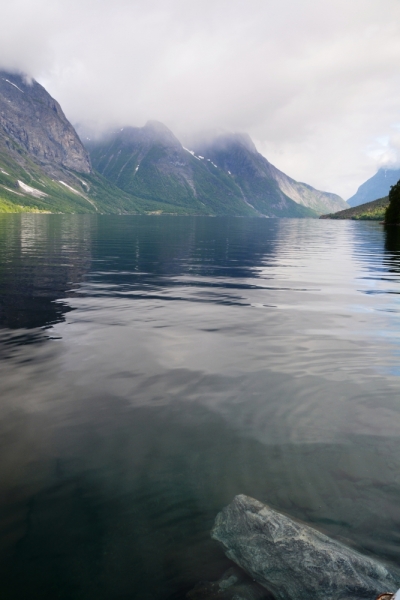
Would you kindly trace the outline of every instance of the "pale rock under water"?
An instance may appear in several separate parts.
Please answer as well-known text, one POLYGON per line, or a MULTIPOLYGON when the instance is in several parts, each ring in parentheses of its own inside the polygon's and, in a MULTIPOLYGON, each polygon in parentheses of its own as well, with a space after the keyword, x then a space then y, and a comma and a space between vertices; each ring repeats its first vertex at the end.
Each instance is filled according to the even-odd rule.
POLYGON ((222 544, 226 555, 244 570, 253 579, 270 591, 277 600, 343 600, 368 599, 373 600, 383 592, 395 592, 400 586, 400 574, 380 563, 351 549, 304 524, 295 521, 254 499, 244 495, 239 495, 224 509, 217 516, 212 533, 213 538, 222 544))

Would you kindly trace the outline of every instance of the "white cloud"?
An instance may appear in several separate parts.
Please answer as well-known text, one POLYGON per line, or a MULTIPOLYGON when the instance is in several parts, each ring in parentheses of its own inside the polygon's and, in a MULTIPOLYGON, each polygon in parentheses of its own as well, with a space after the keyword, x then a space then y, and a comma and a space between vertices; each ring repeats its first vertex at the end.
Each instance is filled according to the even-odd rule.
POLYGON ((370 153, 371 157, 375 160, 380 167, 393 168, 400 169, 400 125, 393 128, 394 130, 391 135, 381 137, 377 140, 378 144, 371 145, 370 153))
POLYGON ((399 159, 395 126, 400 123, 400 4, 397 0, 204 0, 59 0, 15 0, 2 8, 2 37, 0 41, 0 66, 24 70, 41 81, 60 102, 72 122, 90 122, 96 126, 133 124, 141 125, 149 118, 161 120, 179 134, 192 130, 216 127, 250 132, 260 150, 277 166, 295 178, 347 197, 382 164, 399 159))

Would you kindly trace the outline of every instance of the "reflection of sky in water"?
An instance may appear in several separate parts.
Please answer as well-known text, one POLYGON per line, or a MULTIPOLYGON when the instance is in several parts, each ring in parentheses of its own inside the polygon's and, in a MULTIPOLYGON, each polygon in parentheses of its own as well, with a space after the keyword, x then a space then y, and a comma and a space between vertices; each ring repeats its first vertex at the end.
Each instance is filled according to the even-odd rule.
POLYGON ((15 592, 19 567, 27 576, 16 598, 25 598, 28 590, 45 589, 68 599, 77 588, 82 598, 113 598, 111 589, 128 598, 133 585, 143 598, 163 599, 200 579, 218 576, 224 560, 209 541, 209 529, 216 512, 238 492, 249 493, 378 555, 399 561, 400 445, 397 291, 400 271, 400 242, 394 234, 387 237, 379 224, 321 221, 24 215, 0 219, 0 351, 5 359, 0 366, 1 489, 9 499, 2 506, 14 560, 0 574, 15 592), (60 551, 57 539, 63 539, 64 551, 60 551))

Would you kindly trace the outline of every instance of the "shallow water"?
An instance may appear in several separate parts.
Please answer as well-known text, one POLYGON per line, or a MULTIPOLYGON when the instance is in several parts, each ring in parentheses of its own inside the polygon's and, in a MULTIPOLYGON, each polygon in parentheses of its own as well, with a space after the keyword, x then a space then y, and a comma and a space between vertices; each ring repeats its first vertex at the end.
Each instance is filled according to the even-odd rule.
POLYGON ((198 580, 218 578, 229 563, 209 535, 216 513, 238 493, 247 493, 370 554, 393 563, 400 563, 400 303, 400 230, 364 222, 161 217, 29 215, 0 215, 0 556, 0 590, 7 599, 180 599, 198 580))

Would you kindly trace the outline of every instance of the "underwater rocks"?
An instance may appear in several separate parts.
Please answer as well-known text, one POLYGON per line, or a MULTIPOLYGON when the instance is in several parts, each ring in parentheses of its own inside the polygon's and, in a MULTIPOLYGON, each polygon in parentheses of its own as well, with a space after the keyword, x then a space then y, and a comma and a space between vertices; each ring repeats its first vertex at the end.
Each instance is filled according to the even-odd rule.
POLYGON ((254 499, 244 495, 239 495, 226 507, 217 516, 212 533, 213 538, 222 544, 227 557, 232 560, 254 580, 270 591, 277 600, 309 600, 313 599, 338 600, 374 599, 384 592, 395 592, 400 586, 400 574, 378 562, 351 549, 308 526, 292 520, 254 499))

